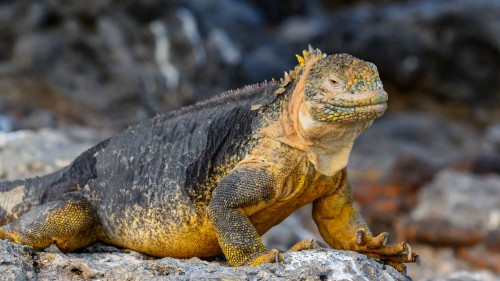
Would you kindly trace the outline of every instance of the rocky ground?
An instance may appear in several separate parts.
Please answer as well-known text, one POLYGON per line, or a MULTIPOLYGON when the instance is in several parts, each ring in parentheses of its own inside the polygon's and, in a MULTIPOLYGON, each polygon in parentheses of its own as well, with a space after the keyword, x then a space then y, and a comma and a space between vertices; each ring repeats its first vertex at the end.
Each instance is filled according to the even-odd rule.
MULTIPOLYGON (((384 117, 373 125, 357 143, 352 154, 350 168, 357 206, 363 213, 375 232, 390 231, 393 242, 404 240, 412 243, 413 249, 421 255, 422 266, 409 265, 409 275, 415 280, 496 280, 500 277, 499 260, 500 191, 499 158, 493 157, 500 144, 500 136, 494 133, 499 124, 478 131, 464 124, 452 122, 439 116, 429 115, 415 117, 420 113, 403 113, 384 117), (427 138, 417 138, 423 134, 430 134, 434 137, 430 145, 427 138), (449 155, 444 148, 457 152, 449 155), (414 119, 421 120, 424 124, 415 124, 414 119), (488 157, 476 157, 484 153, 492 156, 488 157), (441 152, 439 159, 434 156, 441 152)), ((9 274, 17 274, 16 269, 29 265, 35 276, 48 279, 58 274, 77 275, 83 278, 112 279, 116 276, 127 276, 133 280, 147 273, 153 279, 166 272, 171 276, 208 273, 233 274, 230 279, 290 277, 269 272, 267 267, 252 270, 234 271, 214 266, 195 259, 183 262, 166 259, 154 261, 136 253, 127 253, 112 247, 101 247, 78 254, 64 255, 53 249, 36 254, 29 250, 4 243, 3 247, 10 252, 0 264, 11 270, 9 274), (117 268, 131 268, 120 273, 117 268), (33 267, 34 260, 38 266, 33 267)), ((6 180, 49 173, 69 163, 73 157, 105 136, 81 127, 72 127, 65 130, 44 129, 37 131, 18 131, 0 134, 0 175, 6 180)), ((312 237, 320 239, 310 215, 310 206, 306 206, 263 236, 267 246, 285 250, 301 239, 312 237)), ((333 263, 349 264, 342 253, 327 252, 328 258, 334 258, 333 263)), ((314 263, 303 276, 321 276, 316 266, 325 266, 321 263, 314 263)), ((310 257, 316 253, 297 254, 299 260, 304 263, 312 262, 310 257)), ((329 275, 336 281, 339 275, 329 275)))
POLYGON ((17 245, 0 240, 0 277, 4 280, 136 280, 391 280, 406 281, 405 277, 392 268, 384 266, 371 259, 357 253, 329 250, 312 250, 300 252, 292 252, 285 254, 283 263, 275 264, 265 264, 255 267, 248 266, 240 267, 231 267, 223 262, 209 262, 194 258, 187 260, 179 260, 171 258, 154 259, 136 252, 126 251, 107 246, 98 245, 89 249, 84 253, 74 253, 65 255, 58 252, 35 252, 30 248, 17 245))
MULTIPOLYGON (((294 55, 310 43, 328 53, 347 52, 377 64, 390 98, 389 111, 358 140, 351 155, 349 171, 357 206, 375 232, 388 231, 393 241, 408 240, 422 257, 422 266, 409 266, 409 274, 415 280, 500 280, 500 102, 500 3, 493 0, 405 1, 401 0, 353 1, 296 0, 274 1, 223 0, 219 1, 190 0, 104 1, 22 1, 2 0, 0 4, 0 180, 46 174, 67 164, 80 152, 125 127, 155 115, 211 96, 221 91, 280 76, 295 64, 294 55)), ((250 279, 287 278, 295 265, 286 263, 280 267, 264 266, 258 269, 244 268, 239 273, 216 262, 209 263, 195 259, 184 262, 171 259, 151 260, 144 256, 101 246, 80 254, 64 255, 50 250, 36 254, 27 248, 1 242, 0 267, 7 277, 52 279, 58 274, 70 278, 118 279, 113 276, 135 279, 183 278, 192 274, 218 273, 224 279, 250 279), (119 270, 124 265, 132 267, 130 276, 119 270)), ((323 272, 338 272, 334 267, 366 269, 371 273, 400 278, 361 257, 332 251, 294 254, 302 264, 310 262, 312 255, 321 257, 321 262, 306 266, 310 279, 324 279, 323 272)), ((310 206, 306 206, 264 236, 265 245, 285 250, 300 239, 319 236, 310 215, 310 206)), ((335 279, 350 279, 342 275, 325 275, 335 279)))

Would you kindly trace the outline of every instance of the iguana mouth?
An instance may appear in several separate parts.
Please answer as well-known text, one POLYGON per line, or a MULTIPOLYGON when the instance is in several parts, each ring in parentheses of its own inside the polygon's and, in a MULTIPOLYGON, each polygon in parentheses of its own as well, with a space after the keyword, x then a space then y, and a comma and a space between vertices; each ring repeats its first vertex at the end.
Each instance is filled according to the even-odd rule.
POLYGON ((318 104, 312 107, 312 112, 316 119, 322 121, 343 121, 341 120, 349 121, 373 119, 381 116, 385 111, 387 107, 388 95, 383 89, 374 93, 353 95, 351 94, 331 99, 325 100, 324 99, 318 104))
POLYGON ((367 96, 361 94, 359 98, 358 95, 352 95, 346 98, 336 98, 324 101, 326 107, 332 106, 340 108, 360 108, 373 106, 386 105, 388 100, 388 95, 383 89, 374 94, 367 96))

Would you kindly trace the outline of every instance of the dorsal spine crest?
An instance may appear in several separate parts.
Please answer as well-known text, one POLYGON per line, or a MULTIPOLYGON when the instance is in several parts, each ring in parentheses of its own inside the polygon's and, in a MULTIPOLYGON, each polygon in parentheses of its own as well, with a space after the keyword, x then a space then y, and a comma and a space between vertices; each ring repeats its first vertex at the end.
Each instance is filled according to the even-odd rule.
POLYGON ((327 55, 317 48, 315 50, 310 44, 307 50, 302 50, 302 55, 296 54, 296 56, 298 63, 293 70, 288 72, 284 71, 284 77, 279 79, 280 83, 280 87, 276 92, 275 90, 275 95, 280 95, 286 91, 286 86, 293 82, 297 80, 300 72, 302 71, 309 60, 325 58, 327 55))

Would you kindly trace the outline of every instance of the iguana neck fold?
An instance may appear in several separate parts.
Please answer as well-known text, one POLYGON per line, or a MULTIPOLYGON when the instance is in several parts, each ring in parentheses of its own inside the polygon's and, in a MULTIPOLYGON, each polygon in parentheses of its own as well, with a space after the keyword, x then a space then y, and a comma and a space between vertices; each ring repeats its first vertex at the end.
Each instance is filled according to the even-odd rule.
POLYGON ((299 75, 292 78, 294 81, 285 87, 292 90, 290 101, 282 114, 281 118, 267 128, 263 128, 261 135, 274 139, 304 152, 309 160, 321 174, 328 176, 332 176, 347 166, 349 155, 355 139, 371 125, 372 120, 364 122, 342 123, 323 122, 315 120, 311 115, 305 101, 305 82, 309 74, 309 71, 314 63, 323 57, 321 56, 314 56, 303 62, 299 75))

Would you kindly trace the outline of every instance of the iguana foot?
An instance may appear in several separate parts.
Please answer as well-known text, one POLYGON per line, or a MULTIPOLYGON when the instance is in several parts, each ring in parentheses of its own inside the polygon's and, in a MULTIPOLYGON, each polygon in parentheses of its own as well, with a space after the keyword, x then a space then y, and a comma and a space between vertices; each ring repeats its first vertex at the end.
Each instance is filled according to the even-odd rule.
POLYGON ((8 241, 12 240, 8 238, 10 238, 10 235, 8 235, 7 231, 2 228, 4 227, 0 227, 0 239, 3 240, 10 240, 8 241))
POLYGON ((388 238, 388 233, 384 232, 375 237, 373 237, 363 229, 359 229, 356 236, 351 241, 347 250, 355 251, 380 260, 384 262, 384 263, 393 267, 400 272, 404 273, 406 266, 402 263, 407 263, 420 262, 418 254, 412 252, 410 245, 404 241, 392 246, 387 246, 388 238))
POLYGON ((300 241, 290 248, 289 251, 299 251, 311 249, 319 249, 327 247, 326 245, 314 239, 310 238, 307 238, 300 241))
POLYGON ((29 211, 17 220, 7 225, 0 227, 0 239, 7 239, 15 243, 29 246, 36 250, 41 250, 53 243, 63 252, 70 252, 89 245, 93 243, 97 240, 98 219, 92 207, 86 198, 78 194, 70 194, 57 200, 52 201, 37 207, 29 211))
POLYGON ((258 254, 256 257, 251 258, 250 262, 247 263, 248 265, 255 266, 259 265, 263 263, 275 263, 282 262, 283 260, 283 254, 281 253, 276 249, 273 249, 266 252, 258 254))

